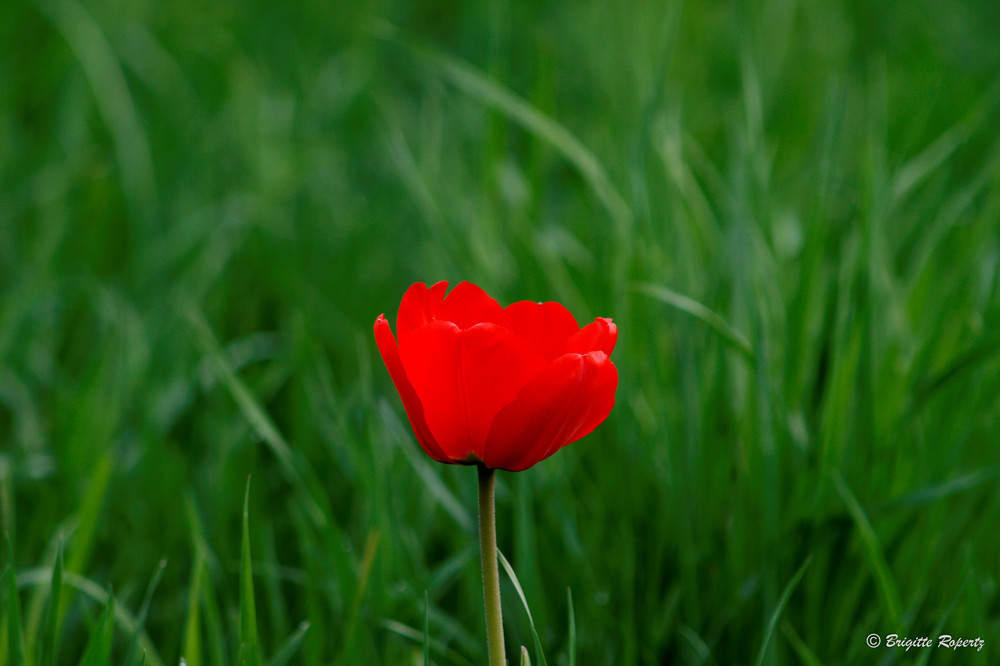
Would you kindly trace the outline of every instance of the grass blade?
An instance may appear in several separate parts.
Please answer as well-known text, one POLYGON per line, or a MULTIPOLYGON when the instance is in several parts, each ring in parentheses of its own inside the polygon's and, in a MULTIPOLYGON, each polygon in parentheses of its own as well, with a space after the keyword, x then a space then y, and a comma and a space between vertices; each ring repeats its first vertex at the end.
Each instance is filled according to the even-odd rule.
POLYGON ((201 666, 206 663, 216 666, 226 666, 230 663, 226 653, 226 647, 222 638, 224 634, 216 599, 212 589, 209 564, 211 553, 204 536, 205 532, 192 494, 188 492, 185 498, 185 506, 190 537, 193 547, 193 561, 192 582, 189 589, 188 612, 184 643, 185 655, 189 666, 201 666), (202 641, 204 637, 205 642, 204 653, 208 655, 203 659, 202 641), (201 631, 202 621, 204 625, 204 636, 201 631))
POLYGON ((363 599, 370 577, 375 558, 377 554, 381 533, 377 530, 372 530, 368 536, 357 574, 357 582, 346 623, 347 627, 344 636, 344 645, 341 659, 346 663, 352 663, 352 653, 355 649, 355 638, 357 622, 360 612, 363 599))
MULTIPOLYGON (((417 629, 393 620, 382 620, 379 625, 397 635, 407 639, 416 643, 420 643, 423 639, 422 632, 417 629)), ((432 639, 429 641, 434 651, 441 656, 445 663, 467 666, 472 666, 472 663, 467 660, 462 654, 452 649, 447 645, 438 640, 432 639)))
POLYGON ((120 61, 97 21, 81 4, 72 0, 43 0, 36 4, 66 40, 92 87, 97 108, 111 135, 121 175, 125 197, 136 222, 144 223, 153 221, 148 211, 154 210, 158 196, 154 174, 152 152, 139 112, 129 91, 129 86, 120 61))
POLYGON ((830 474, 837 489, 858 529, 864 550, 874 575, 887 615, 887 625, 894 627, 899 626, 902 613, 899 592, 890 572, 877 537, 872 526, 859 502, 854 496, 837 470, 832 470, 830 474))
POLYGON ((619 230, 627 230, 632 224, 632 213, 625 200, 615 187, 598 159, 581 141, 562 125, 505 87, 490 79, 487 75, 464 62, 435 49, 407 38, 399 28, 385 21, 380 21, 372 25, 372 32, 378 37, 407 49, 435 68, 450 82, 473 98, 500 111, 534 135, 550 144, 578 171, 607 210, 619 230))
POLYGON ((531 666, 531 662, 529 654, 526 647, 522 645, 520 652, 520 666, 531 666))
POLYGON ((547 662, 544 655, 541 644, 525 595, 521 586, 513 569, 503 554, 498 550, 498 555, 501 563, 512 582, 525 610, 527 614, 536 650, 536 655, 541 666, 547 666, 547 662))
POLYGON ((802 639, 788 620, 784 620, 781 626, 782 630, 799 660, 799 662, 805 666, 824 666, 808 645, 802 639))
POLYGON ((271 660, 270 666, 284 666, 289 660, 298 650, 302 643, 310 626, 309 622, 302 622, 298 628, 287 640, 271 660))
POLYGON ((205 566, 204 560, 201 554, 200 549, 196 548, 192 568, 192 578, 188 594, 188 610, 183 643, 183 653, 188 666, 201 666, 200 603, 205 566))
POLYGON ((217 599, 213 592, 212 582, 210 576, 204 575, 203 580, 201 602, 204 612, 204 619, 206 642, 206 650, 208 662, 214 666, 226 666, 230 664, 222 621, 217 599))
POLYGON ((64 562, 62 538, 60 538, 57 545, 57 550, 53 568, 45 622, 40 642, 41 653, 38 663, 42 666, 51 666, 55 664, 59 632, 60 607, 64 562))
MULTIPOLYGON (((107 493, 113 469, 113 457, 106 451, 96 465, 90 478, 87 490, 79 509, 76 514, 77 525, 71 537, 71 550, 68 560, 65 564, 65 572, 82 575, 86 568, 93 545, 102 509, 107 493)), ((72 593, 61 605, 57 626, 62 626, 65 620, 65 615, 72 600, 72 593)))
POLYGON ((684 312, 694 317, 710 327, 714 331, 727 343, 748 358, 753 358, 754 354, 751 344, 746 337, 731 325, 722 317, 702 304, 689 297, 659 285, 644 283, 636 286, 636 290, 684 312))
POLYGON ((314 478, 306 476, 296 463, 295 456, 291 447, 264 408, 246 385, 239 377, 218 342, 204 315, 193 306, 181 304, 179 308, 189 323, 197 345, 204 355, 209 358, 219 378, 236 402, 241 412, 258 435, 268 446, 277 459, 287 478, 293 486, 303 505, 315 525, 321 528, 327 527, 329 515, 318 499, 317 482, 314 478))
POLYGON ((163 577, 167 564, 167 559, 161 559, 147 587, 146 593, 144 597, 142 605, 136 617, 136 626, 133 636, 132 644, 126 664, 133 664, 138 658, 145 662, 145 653, 141 651, 141 647, 139 643, 152 602, 153 597, 158 586, 163 577))
POLYGON ((379 406, 379 415, 398 443, 400 449, 430 492, 445 510, 464 531, 472 533, 475 528, 475 521, 464 505, 447 486, 428 462, 428 458, 413 445, 407 430, 393 410, 383 401, 379 406))
POLYGON ((577 638, 575 616, 572 593, 571 588, 567 586, 568 627, 568 652, 569 666, 576 666, 576 644, 577 638))
POLYGON ((110 662, 115 623, 114 598, 113 593, 109 592, 103 613, 90 639, 80 666, 107 666, 110 662))
POLYGON ((429 625, 429 601, 427 592, 425 589, 425 607, 423 653, 423 666, 430 666, 429 653, 430 644, 429 625))
POLYGON ((757 666, 761 666, 765 658, 770 641, 778 621, 792 593, 797 586, 812 560, 812 555, 809 555, 785 587, 773 612, 768 623, 763 641, 756 662, 757 666))
MULTIPOLYGON (((114 623, 127 635, 140 634, 139 641, 147 662, 152 666, 165 666, 149 636, 139 626, 137 618, 123 604, 115 604, 113 608, 114 616, 114 623)), ((106 605, 112 602, 112 596, 110 592, 94 581, 64 569, 63 576, 64 589, 69 588, 86 596, 102 605, 106 605)), ((51 580, 51 570, 47 568, 36 568, 23 571, 20 577, 20 585, 27 587, 43 587, 49 585, 51 580)), ((219 662, 224 666, 230 666, 223 662, 219 662)))
POLYGON ((8 633, 8 663, 12 666, 23 666, 25 662, 23 631, 21 612, 14 562, 13 546, 9 534, 5 533, 5 548, 8 565, 4 573, 6 582, 8 633))
POLYGON ((239 662, 240 666, 260 666, 261 662, 259 642, 257 632, 252 565, 250 549, 249 524, 249 502, 250 480, 248 476, 245 494, 243 517, 240 583, 240 615, 239 662))

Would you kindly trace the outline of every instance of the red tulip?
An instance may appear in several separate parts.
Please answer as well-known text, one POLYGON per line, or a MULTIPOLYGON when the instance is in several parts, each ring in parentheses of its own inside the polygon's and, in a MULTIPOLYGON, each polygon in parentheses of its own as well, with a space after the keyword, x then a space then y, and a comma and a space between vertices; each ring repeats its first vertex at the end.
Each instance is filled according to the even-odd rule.
POLYGON ((614 403, 619 374, 609 357, 617 340, 617 328, 609 318, 599 318, 582 329, 568 310, 558 303, 515 302, 504 309, 480 288, 468 282, 460 283, 445 297, 448 282, 440 282, 429 288, 423 283, 413 284, 403 297, 397 317, 398 344, 384 315, 379 316, 373 326, 377 345, 400 396, 420 445, 428 455, 440 462, 460 464, 482 463, 485 467, 517 471, 528 468, 589 433, 608 417, 614 403))

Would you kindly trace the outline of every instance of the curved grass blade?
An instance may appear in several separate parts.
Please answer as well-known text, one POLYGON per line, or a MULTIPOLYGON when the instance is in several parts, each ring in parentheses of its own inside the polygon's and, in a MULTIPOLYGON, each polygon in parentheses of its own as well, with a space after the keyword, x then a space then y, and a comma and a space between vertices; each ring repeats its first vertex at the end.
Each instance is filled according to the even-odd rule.
POLYGON ((90 639, 80 666, 106 666, 111 663, 110 659, 114 634, 115 619, 114 606, 115 606, 113 593, 109 592, 103 613, 90 639))
POLYGON ((166 558, 160 560, 159 564, 148 585, 143 601, 142 605, 136 617, 137 629, 134 633, 128 659, 126 660, 125 664, 134 664, 138 658, 145 662, 145 654, 142 650, 139 644, 140 637, 150 610, 152 599, 159 584, 163 577, 167 564, 166 558))
POLYGON ((846 506, 858 529, 864 550, 875 578, 879 592, 885 606, 889 626, 899 626, 902 613, 902 606, 898 589, 892 577, 887 563, 875 532, 863 509, 846 484, 841 474, 836 470, 832 470, 830 474, 836 488, 846 506))
MULTIPOLYGON (((138 632, 140 636, 140 645, 150 666, 165 666, 148 635, 139 626, 136 617, 124 606, 120 604, 114 604, 114 610, 115 622, 120 626, 123 632, 129 635, 138 632)), ((92 580, 71 572, 67 569, 63 573, 64 588, 68 587, 77 592, 81 592, 90 598, 103 605, 110 603, 111 595, 108 591, 92 580)), ((19 577, 20 585, 28 587, 36 587, 50 584, 52 571, 48 568, 35 568, 23 572, 19 577)))
POLYGON ((239 377, 221 347, 204 315, 193 305, 183 302, 176 306, 188 322, 199 349, 211 362, 218 377, 236 402, 241 412, 258 435, 268 446, 277 459, 287 479, 292 485, 304 508, 317 527, 326 528, 330 526, 330 513, 322 504, 319 481, 307 471, 301 470, 297 464, 292 448, 277 428, 272 419, 247 386, 239 377))
POLYGON ((298 650, 301 645, 310 626, 309 622, 302 622, 298 628, 287 640, 272 659, 269 666, 284 666, 289 660, 298 650))
POLYGON ((532 615, 522 588, 513 569, 503 554, 498 550, 498 557, 507 574, 511 580, 527 614, 536 650, 536 656, 541 666, 547 666, 547 662, 543 652, 540 640, 533 621, 532 615))
POLYGON ((400 443, 400 449, 425 485, 427 489, 441 505, 443 510, 465 531, 471 533, 475 528, 475 522, 465 506, 457 498, 428 463, 428 457, 418 452, 418 447, 412 445, 407 441, 410 436, 407 429, 386 402, 382 401, 379 405, 379 414, 383 422, 393 435, 395 440, 400 443))
POLYGON ((702 304, 695 300, 662 286, 646 283, 636 285, 635 290, 652 297, 666 304, 685 312, 706 324, 726 342, 749 359, 753 358, 754 354, 752 346, 748 339, 719 315, 702 304))
POLYGON ((248 476, 245 494, 243 516, 240 583, 240 639, 239 662, 240 666, 260 666, 261 662, 256 620, 252 565, 250 549, 249 526, 249 502, 250 480, 248 476))
POLYGON ((49 20, 66 41, 81 67, 93 91, 97 109, 111 136, 120 170, 124 193, 130 212, 146 232, 153 219, 150 213, 155 210, 158 196, 149 137, 144 128, 119 58, 100 25, 81 3, 71 0, 40 0, 34 4, 49 20))
MULTIPOLYGON (((943 614, 939 617, 933 631, 929 634, 933 636, 938 636, 942 635, 945 626, 969 585, 974 575, 974 571, 970 570, 954 596, 953 599, 943 614)), ((928 662, 931 651, 922 649, 920 657, 915 663, 915 666, 925 666, 928 662)))
POLYGON ((823 666, 823 664, 808 645, 802 639, 791 624, 786 618, 781 625, 781 629, 799 660, 799 662, 805 666, 823 666))
POLYGON ((688 645, 693 651, 698 660, 696 663, 703 664, 710 660, 714 661, 711 649, 702 637, 695 632, 689 625, 682 625, 678 630, 679 635, 687 641, 688 645))
MULTIPOLYGON (((417 629, 393 620, 383 619, 378 623, 381 627, 415 643, 421 643, 423 640, 423 635, 421 631, 417 629)), ((463 655, 438 640, 430 639, 429 643, 434 652, 440 655, 446 663, 467 666, 472 666, 472 662, 468 661, 463 655)))
POLYGON ((770 641, 778 621, 792 593, 800 581, 812 560, 812 555, 809 555, 785 587, 773 612, 768 623, 763 641, 756 662, 756 666, 761 666, 765 658, 770 641))
POLYGON ((372 24, 371 31, 379 38, 405 48, 432 66, 454 85, 475 99, 502 112, 529 132, 549 143, 578 171, 607 210, 620 233, 626 233, 632 227, 633 215, 626 201, 616 188, 595 154, 565 127, 507 88, 490 79, 486 74, 464 62, 432 47, 409 38, 397 26, 385 21, 377 21, 372 24))

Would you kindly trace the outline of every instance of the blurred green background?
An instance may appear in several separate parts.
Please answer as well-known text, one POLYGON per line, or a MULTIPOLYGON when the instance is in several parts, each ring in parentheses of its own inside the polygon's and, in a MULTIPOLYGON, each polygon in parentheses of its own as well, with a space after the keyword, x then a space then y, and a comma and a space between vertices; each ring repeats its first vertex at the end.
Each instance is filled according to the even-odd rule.
MULTIPOLYGON (((620 327, 618 405, 598 431, 526 473, 499 475, 499 544, 518 573, 548 664, 693 664, 996 663, 1000 649, 1000 122, 1000 4, 992 0, 560 2, 300 2, 7 0, 0 15, 0 510, 19 589, 3 592, 0 664, 16 664, 15 634, 23 634, 27 662, 78 664, 111 588, 117 602, 111 663, 226 666, 238 660, 242 494, 252 474, 249 521, 261 651, 271 659, 304 621, 311 625, 288 664, 421 664, 426 620, 433 664, 483 664, 485 641, 474 525, 475 471, 434 463, 419 450, 373 343, 371 325, 415 281, 472 280, 501 300, 560 300, 582 321, 610 315, 620 327), (983 651, 869 649, 864 638, 870 633, 984 638, 983 651), (50 622, 50 582, 60 542, 65 553, 59 622, 50 622)), ((504 583, 509 653, 534 641, 515 588, 504 583)))

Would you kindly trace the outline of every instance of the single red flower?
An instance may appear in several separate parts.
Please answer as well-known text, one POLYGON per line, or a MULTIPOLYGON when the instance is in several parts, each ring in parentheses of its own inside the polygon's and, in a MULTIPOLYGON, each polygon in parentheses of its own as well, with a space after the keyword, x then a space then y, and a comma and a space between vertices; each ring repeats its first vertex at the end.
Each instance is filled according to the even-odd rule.
POLYGON ((516 471, 526 469, 588 434, 608 417, 614 403, 619 374, 609 357, 617 341, 617 327, 606 317, 581 328, 568 310, 559 303, 516 302, 504 308, 475 284, 461 282, 446 296, 448 282, 440 282, 428 288, 423 282, 412 285, 403 297, 397 317, 398 344, 383 313, 373 325, 378 348, 399 393, 419 443, 427 454, 439 462, 461 464, 483 463, 486 467, 516 471))

